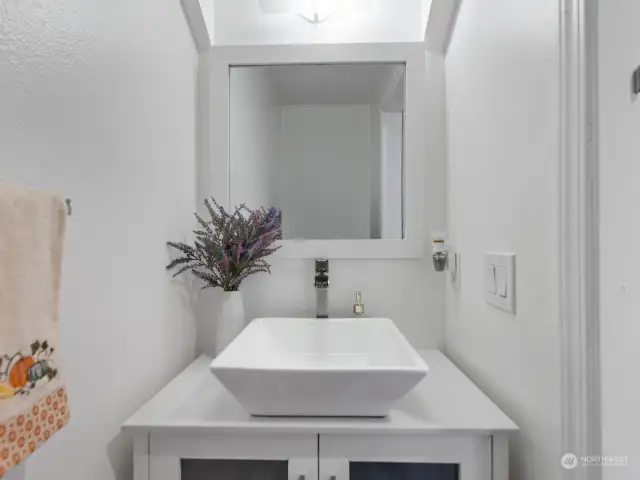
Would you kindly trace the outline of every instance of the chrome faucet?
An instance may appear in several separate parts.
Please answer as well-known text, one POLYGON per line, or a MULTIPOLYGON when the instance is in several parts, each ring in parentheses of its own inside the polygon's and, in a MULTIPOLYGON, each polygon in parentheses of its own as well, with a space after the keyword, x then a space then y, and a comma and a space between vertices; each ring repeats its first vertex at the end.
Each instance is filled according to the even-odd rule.
POLYGON ((329 276, 329 261, 326 259, 317 259, 315 262, 315 269, 314 284, 316 291, 316 299, 317 309, 316 318, 328 318, 328 298, 329 276))

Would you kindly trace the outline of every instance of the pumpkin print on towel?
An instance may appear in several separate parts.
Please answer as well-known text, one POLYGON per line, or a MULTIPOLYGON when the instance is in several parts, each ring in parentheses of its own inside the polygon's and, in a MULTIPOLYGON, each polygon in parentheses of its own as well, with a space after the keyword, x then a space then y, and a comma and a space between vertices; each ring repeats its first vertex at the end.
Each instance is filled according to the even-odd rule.
POLYGON ((30 345, 31 350, 30 354, 24 354, 21 352, 15 352, 12 356, 5 354, 0 358, 0 401, 7 400, 16 395, 29 395, 32 389, 36 388, 39 383, 43 381, 49 381, 56 377, 57 370, 51 357, 55 349, 49 346, 47 341, 36 341, 30 345))

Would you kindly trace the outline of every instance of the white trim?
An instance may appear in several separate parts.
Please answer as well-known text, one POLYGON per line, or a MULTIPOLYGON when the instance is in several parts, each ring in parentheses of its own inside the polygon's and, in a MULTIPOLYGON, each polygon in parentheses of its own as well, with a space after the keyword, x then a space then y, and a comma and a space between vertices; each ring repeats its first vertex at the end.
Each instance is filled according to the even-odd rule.
POLYGON ((136 434, 134 437, 133 452, 133 480, 150 480, 150 464, 149 447, 150 435, 147 431, 146 433, 136 434))
POLYGON ((425 34, 426 50, 437 54, 446 55, 453 33, 462 0, 433 0, 429 14, 425 34))
POLYGON ((383 43, 339 43, 292 45, 223 46, 213 46, 209 56, 218 61, 224 62, 228 65, 237 65, 312 64, 367 63, 404 62, 410 58, 419 51, 424 51, 424 42, 385 42, 383 43))
POLYGON ((208 71, 201 74, 201 98, 208 103, 209 108, 206 114, 201 115, 200 140, 200 154, 201 170, 206 176, 211 175, 211 180, 201 179, 202 190, 199 195, 203 198, 213 195, 227 207, 240 202, 232 199, 229 184, 230 160, 229 89, 229 67, 242 65, 352 63, 406 63, 406 104, 405 119, 404 204, 405 240, 285 240, 281 242, 283 248, 276 254, 282 258, 424 258, 427 249, 429 216, 434 207, 429 205, 438 199, 429 198, 431 189, 425 187, 428 183, 428 169, 425 142, 425 50, 423 42, 406 42, 402 43, 251 46, 214 46, 200 66, 208 71))
POLYGON ((198 52, 201 53, 208 51, 211 47, 212 43, 212 35, 208 30, 201 5, 199 0, 182 0, 183 9, 198 52))
MULTIPOLYGON (((380 102, 381 109, 383 112, 402 111, 397 104, 398 104, 398 96, 397 94, 400 90, 403 94, 405 85, 401 84, 406 70, 406 66, 396 68, 391 78, 382 90, 381 95, 382 98, 380 102)), ((405 102, 403 97, 402 100, 402 108, 406 102, 405 102)))
POLYGON ((491 437, 491 456, 492 454, 491 464, 492 480, 509 480, 509 437, 505 434, 493 434, 491 437))
MULTIPOLYGON (((596 3, 588 0, 560 0, 561 66, 561 122, 562 145, 560 168, 560 300, 562 371, 562 452, 578 455, 601 455, 599 396, 600 392, 599 375, 598 208, 598 164, 595 129, 597 114, 597 18, 596 3)), ((566 479, 601 479, 601 472, 595 467, 563 472, 566 479)))
POLYGON ((172 455, 150 455, 150 480, 182 480, 181 469, 181 463, 180 458, 172 455))

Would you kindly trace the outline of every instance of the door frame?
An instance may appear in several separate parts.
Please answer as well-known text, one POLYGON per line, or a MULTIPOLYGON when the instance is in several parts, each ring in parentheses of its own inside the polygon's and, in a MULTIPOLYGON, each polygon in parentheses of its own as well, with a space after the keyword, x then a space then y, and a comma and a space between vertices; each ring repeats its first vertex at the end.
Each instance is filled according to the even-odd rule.
MULTIPOLYGON (((597 138, 598 110, 597 84, 598 80, 597 2, 592 0, 560 0, 561 92, 561 152, 559 170, 560 216, 560 288, 561 350, 562 440, 563 454, 570 453, 578 457, 601 454, 599 290, 599 189, 598 178, 599 166, 597 138)), ((564 471, 564 478, 594 480, 602 478, 600 468, 580 468, 564 471)))
MULTIPOLYGON (((602 451, 600 360, 599 253, 599 169, 598 146, 598 17, 597 0, 559 0, 560 80, 560 103, 561 123, 559 177, 559 279, 559 298, 561 329, 561 391, 562 445, 563 453, 570 453, 579 457, 585 455, 600 455, 602 451)), ((599 467, 564 470, 564 479, 599 480, 603 477, 599 467)), ((448 38, 452 36, 461 0, 450 0, 457 3, 456 8, 451 8, 445 21, 449 26, 448 38)))

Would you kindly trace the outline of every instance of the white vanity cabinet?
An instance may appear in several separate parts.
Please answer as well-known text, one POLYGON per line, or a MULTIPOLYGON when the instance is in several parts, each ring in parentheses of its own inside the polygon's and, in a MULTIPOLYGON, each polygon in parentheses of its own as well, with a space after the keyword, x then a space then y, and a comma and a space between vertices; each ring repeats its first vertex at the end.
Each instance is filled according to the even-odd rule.
POLYGON ((430 368, 430 374, 393 409, 387 418, 252 418, 207 370, 211 359, 203 356, 198 359, 124 424, 124 431, 134 437, 134 480, 508 480, 508 434, 517 430, 517 426, 439 351, 426 351, 421 354, 430 368))

